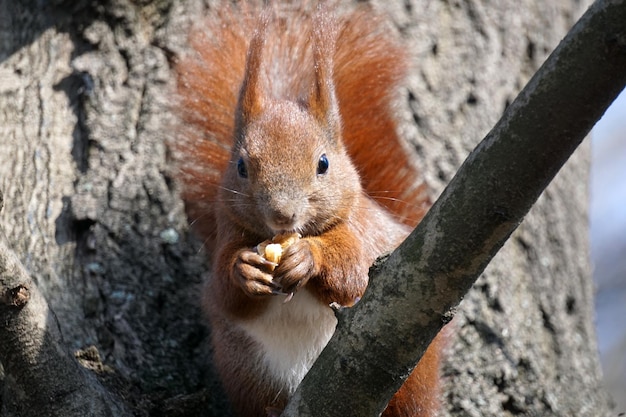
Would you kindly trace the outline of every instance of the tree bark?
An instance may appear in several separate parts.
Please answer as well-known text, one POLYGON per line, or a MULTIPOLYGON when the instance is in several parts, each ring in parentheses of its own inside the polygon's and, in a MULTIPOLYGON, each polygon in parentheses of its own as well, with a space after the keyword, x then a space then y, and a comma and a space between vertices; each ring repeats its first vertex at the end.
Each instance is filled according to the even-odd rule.
MULTIPOLYGON (((6 198, 0 220, 9 247, 24 265, 57 318, 66 350, 75 351, 109 389, 118 392, 135 415, 226 415, 226 407, 210 367, 205 328, 198 306, 199 283, 207 269, 200 245, 190 236, 180 199, 170 173, 164 141, 172 134, 169 107, 173 84, 168 58, 185 48, 185 29, 192 18, 207 13, 200 1, 168 1, 46 2, 0 0, 0 188, 6 198)), ((443 369, 448 415, 569 415, 601 415, 605 409, 592 324, 592 287, 587 256, 586 218, 587 150, 583 148, 572 158, 465 299, 455 319, 450 351, 443 369)), ((416 71, 407 83, 408 93, 399 104, 403 134, 436 197, 475 144, 491 127, 582 10, 578 1, 435 2, 413 0, 406 2, 381 2, 415 57, 416 71)), ((7 406, 18 375, 28 375, 28 369, 15 369, 2 354, 2 409, 5 415, 18 415, 7 406)), ((46 322, 45 334, 53 334, 54 321, 46 322)))
POLYGON ((6 382, 0 409, 1 415, 34 416, 41 416, 44 411, 47 415, 82 416, 130 416, 120 401, 112 395, 84 368, 69 354, 54 315, 39 291, 12 252, 6 248, 4 242, 0 242, 0 319, 3 325, 0 329, 0 356, 6 367, 6 382))

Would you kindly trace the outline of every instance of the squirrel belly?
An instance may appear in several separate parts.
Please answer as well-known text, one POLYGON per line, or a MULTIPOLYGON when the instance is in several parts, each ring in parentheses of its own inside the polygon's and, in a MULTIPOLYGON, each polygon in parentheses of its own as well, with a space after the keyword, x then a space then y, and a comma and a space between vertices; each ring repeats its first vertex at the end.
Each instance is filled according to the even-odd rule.
POLYGON ((337 323, 334 313, 328 306, 323 304, 305 288, 297 292, 289 302, 285 303, 285 296, 274 297, 269 303, 265 311, 256 317, 242 321, 238 324, 252 340, 258 344, 261 360, 269 379, 282 386, 282 390, 287 396, 291 396, 333 334, 337 323))
POLYGON ((211 319, 213 346, 213 361, 236 415, 243 417, 266 417, 269 409, 281 411, 334 332, 336 324, 334 313, 328 306, 324 305, 305 289, 296 293, 288 303, 284 303, 285 296, 272 297, 263 313, 244 320, 232 320, 215 314, 211 319))
MULTIPOLYGON (((272 3, 264 10, 246 2, 219 10, 190 33, 191 54, 177 59, 180 135, 171 146, 177 160, 188 217, 205 244, 213 268, 203 291, 203 306, 211 326, 212 358, 233 408, 240 417, 265 417, 268 409, 281 410, 332 335, 337 322, 330 305, 352 306, 363 294, 368 282, 368 269, 377 257, 395 248, 423 216, 429 204, 426 188, 408 157, 397 132, 392 99, 409 66, 404 50, 385 28, 383 19, 369 8, 357 8, 333 20, 325 8, 315 9, 308 1, 299 9, 272 3), (296 234, 302 237, 283 250, 280 262, 272 263, 254 250, 255 246, 280 234, 296 234)), ((384 417, 436 416, 439 405, 439 337, 386 409, 384 417)))

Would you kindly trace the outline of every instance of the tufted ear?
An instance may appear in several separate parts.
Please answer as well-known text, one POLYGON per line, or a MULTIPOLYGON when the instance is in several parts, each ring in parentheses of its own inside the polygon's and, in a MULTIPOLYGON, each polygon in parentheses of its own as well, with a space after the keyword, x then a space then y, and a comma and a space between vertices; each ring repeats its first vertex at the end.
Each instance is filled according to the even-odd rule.
POLYGON ((314 17, 312 32, 312 40, 314 71, 314 80, 309 97, 308 106, 311 113, 320 124, 327 129, 333 138, 339 139, 341 131, 341 121, 338 102, 333 81, 333 58, 337 33, 336 23, 321 4, 314 17))
POLYGON ((267 31, 271 16, 271 8, 266 8, 260 16, 248 49, 247 53, 244 77, 239 96, 236 117, 236 128, 241 129, 256 117, 263 112, 264 104, 264 93, 261 78, 263 52, 266 41, 267 31))

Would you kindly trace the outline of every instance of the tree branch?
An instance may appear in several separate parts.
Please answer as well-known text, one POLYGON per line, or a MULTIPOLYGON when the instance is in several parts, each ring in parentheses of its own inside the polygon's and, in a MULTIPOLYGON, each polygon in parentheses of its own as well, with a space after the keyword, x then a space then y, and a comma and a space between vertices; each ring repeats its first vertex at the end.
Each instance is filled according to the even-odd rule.
POLYGON ((578 22, 514 101, 494 128, 469 156, 449 185, 418 227, 381 267, 373 271, 369 288, 363 299, 357 306, 342 313, 337 331, 292 398, 282 416, 313 416, 380 415, 389 400, 404 381, 436 334, 454 315, 453 311, 489 262, 520 223, 541 193, 626 84, 626 0, 607 0, 596 2, 578 22))
POLYGON ((32 280, 14 254, 4 243, 0 240, 0 324, 0 362, 4 365, 5 379, 0 414, 4 416, 18 416, 22 417, 46 415, 51 416, 77 417, 90 416, 120 416, 128 414, 94 377, 82 368, 75 359, 67 350, 54 315, 32 280))

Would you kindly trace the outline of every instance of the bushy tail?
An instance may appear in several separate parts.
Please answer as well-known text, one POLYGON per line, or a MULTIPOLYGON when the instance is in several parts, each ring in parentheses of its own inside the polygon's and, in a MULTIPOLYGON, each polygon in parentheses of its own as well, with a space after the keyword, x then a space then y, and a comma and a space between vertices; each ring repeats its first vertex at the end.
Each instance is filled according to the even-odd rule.
POLYGON ((426 187, 417 169, 411 162, 397 131, 397 118, 395 104, 400 92, 399 85, 406 78, 409 67, 409 60, 404 49, 388 32, 381 17, 364 8, 343 21, 335 55, 335 72, 336 88, 344 125, 344 142, 361 176, 363 186, 370 196, 396 216, 397 220, 414 227, 422 218, 429 206, 429 199, 426 187))
POLYGON ((228 9, 194 27, 189 36, 190 52, 176 59, 175 70, 177 77, 177 96, 175 112, 179 117, 177 131, 170 144, 177 169, 177 178, 182 184, 182 197, 185 202, 188 216, 196 233, 204 240, 210 253, 216 230, 214 213, 221 177, 230 159, 235 112, 239 90, 243 78, 249 35, 248 27, 252 27, 252 16, 245 14, 239 15, 228 9))

